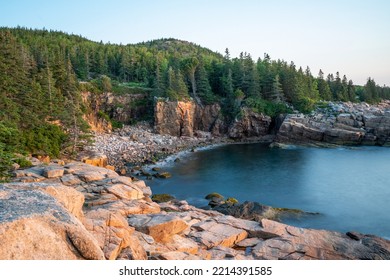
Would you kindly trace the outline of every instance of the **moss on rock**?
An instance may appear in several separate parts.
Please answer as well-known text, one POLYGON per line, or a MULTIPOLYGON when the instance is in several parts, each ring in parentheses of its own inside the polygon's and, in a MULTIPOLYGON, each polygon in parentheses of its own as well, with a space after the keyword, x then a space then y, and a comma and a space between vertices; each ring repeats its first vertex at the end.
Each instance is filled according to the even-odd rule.
POLYGON ((153 201, 157 203, 161 203, 170 201, 174 199, 175 199, 175 197, 169 194, 155 194, 151 196, 152 201, 153 201))

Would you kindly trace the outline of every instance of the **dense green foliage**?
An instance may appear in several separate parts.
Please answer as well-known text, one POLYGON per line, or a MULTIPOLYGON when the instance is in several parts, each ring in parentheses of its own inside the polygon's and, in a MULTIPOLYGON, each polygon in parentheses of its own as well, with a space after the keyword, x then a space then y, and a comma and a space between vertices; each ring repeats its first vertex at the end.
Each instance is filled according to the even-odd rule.
MULTIPOLYGON (((247 106, 258 112, 273 116, 295 110, 309 113, 320 100, 362 101, 373 102, 390 98, 390 87, 379 87, 371 77, 364 86, 356 86, 344 76, 329 74, 325 79, 322 70, 315 78, 309 69, 296 68, 295 64, 279 60, 272 60, 266 55, 256 61, 247 53, 242 53, 238 58, 231 58, 228 50, 222 55, 188 42, 172 39, 163 39, 131 45, 104 44, 90 41, 82 37, 53 31, 18 28, 0 28, 0 152, 2 156, 2 165, 8 162, 8 154, 16 151, 57 156, 61 153, 73 154, 85 141, 83 137, 88 128, 82 117, 85 111, 80 92, 89 91, 97 94, 109 91, 119 94, 145 94, 147 101, 133 105, 153 107, 154 97, 163 97, 172 100, 185 100, 192 99, 203 105, 217 102, 221 104, 227 122, 232 121, 239 115, 241 106, 247 106)), ((108 119, 112 118, 101 111, 101 116, 108 119)), ((114 122, 117 127, 122 125, 114 122)))
POLYGON ((0 29, 0 122, 1 166, 9 165, 13 152, 24 153, 41 154, 53 156, 59 156, 61 152, 71 154, 82 144, 83 132, 87 131, 87 127, 82 118, 83 114, 83 107, 80 94, 78 81, 69 55, 58 44, 56 47, 48 45, 45 41, 39 40, 39 34, 33 34, 21 29, 0 29), (23 32, 30 35, 25 38, 20 36, 23 32), (28 41, 27 38, 33 38, 37 42, 28 41))

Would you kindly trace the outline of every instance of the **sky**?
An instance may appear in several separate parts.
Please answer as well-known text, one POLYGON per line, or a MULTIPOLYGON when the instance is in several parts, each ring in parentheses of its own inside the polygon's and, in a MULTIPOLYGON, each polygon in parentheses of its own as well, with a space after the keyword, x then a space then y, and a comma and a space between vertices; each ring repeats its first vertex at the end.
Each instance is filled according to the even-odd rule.
POLYGON ((241 52, 250 53, 254 59, 269 54, 272 59, 281 59, 303 67, 309 66, 314 77, 321 68, 325 74, 339 72, 356 83, 364 85, 368 77, 372 77, 380 85, 390 85, 390 0, 380 0, 355 1, 347 0, 235 0, 136 0, 70 0, 66 1, 30 0, 0 0, 0 26, 13 27, 20 26, 24 27, 62 31, 79 35, 94 41, 128 44, 162 38, 175 38, 192 42, 223 54, 227 47, 234 58, 241 52))

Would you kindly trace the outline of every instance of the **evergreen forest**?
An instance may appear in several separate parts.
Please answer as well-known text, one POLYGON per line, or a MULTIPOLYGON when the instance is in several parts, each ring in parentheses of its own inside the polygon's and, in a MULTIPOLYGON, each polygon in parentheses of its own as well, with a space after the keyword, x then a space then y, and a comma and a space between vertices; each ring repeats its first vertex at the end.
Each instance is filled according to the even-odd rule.
POLYGON ((171 100, 193 100, 201 106, 208 104, 219 103, 223 109, 225 119, 229 122, 240 116, 240 108, 246 106, 257 112, 272 116, 296 110, 307 114, 321 103, 328 101, 343 101, 376 103, 383 99, 390 99, 390 87, 376 85, 373 78, 368 78, 365 85, 356 85, 343 74, 312 73, 309 67, 303 68, 297 66, 292 62, 271 59, 267 53, 262 58, 254 59, 249 53, 243 52, 237 57, 231 58, 228 48, 223 55, 195 44, 170 38, 126 45, 95 42, 79 36, 56 31, 2 27, 0 31, 0 177, 12 162, 23 161, 14 154, 33 154, 57 157, 63 154, 72 156, 89 140, 88 126, 83 117, 87 109, 82 101, 81 92, 88 91, 97 94, 104 92, 113 92, 117 94, 131 94, 141 91, 147 95, 151 109, 156 98, 163 98, 171 100))

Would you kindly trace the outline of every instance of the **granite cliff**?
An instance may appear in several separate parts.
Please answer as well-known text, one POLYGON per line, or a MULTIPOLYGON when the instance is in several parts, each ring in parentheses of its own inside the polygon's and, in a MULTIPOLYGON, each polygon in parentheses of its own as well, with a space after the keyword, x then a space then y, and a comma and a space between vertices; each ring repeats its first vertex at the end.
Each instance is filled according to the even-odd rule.
POLYGON ((261 137, 269 134, 271 123, 271 118, 262 114, 255 113, 248 108, 243 108, 241 116, 235 120, 232 124, 228 124, 223 118, 220 105, 216 104, 201 106, 192 101, 179 101, 175 102, 169 101, 157 101, 155 107, 155 120, 154 124, 156 133, 168 135, 193 137, 195 135, 202 135, 209 132, 210 137, 226 135, 233 139, 238 139, 256 137, 261 137))
POLYGON ((388 146, 390 142, 390 101, 385 101, 377 105, 371 105, 364 103, 330 103, 326 108, 318 109, 314 112, 308 115, 296 114, 287 115, 284 120, 277 133, 276 138, 276 143, 295 144, 315 144, 320 145, 324 144, 347 145, 371 145, 388 146))

